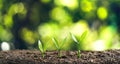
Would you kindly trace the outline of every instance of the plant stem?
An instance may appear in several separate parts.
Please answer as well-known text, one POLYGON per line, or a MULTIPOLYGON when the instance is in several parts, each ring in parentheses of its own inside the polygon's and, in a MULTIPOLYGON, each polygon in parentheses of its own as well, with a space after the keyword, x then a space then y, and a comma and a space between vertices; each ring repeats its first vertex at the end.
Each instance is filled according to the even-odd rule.
POLYGON ((45 53, 42 53, 42 57, 44 58, 45 57, 45 53))
POLYGON ((61 57, 61 50, 58 50, 58 56, 61 57))
POLYGON ((80 50, 78 50, 78 57, 79 59, 81 55, 80 54, 80 50))

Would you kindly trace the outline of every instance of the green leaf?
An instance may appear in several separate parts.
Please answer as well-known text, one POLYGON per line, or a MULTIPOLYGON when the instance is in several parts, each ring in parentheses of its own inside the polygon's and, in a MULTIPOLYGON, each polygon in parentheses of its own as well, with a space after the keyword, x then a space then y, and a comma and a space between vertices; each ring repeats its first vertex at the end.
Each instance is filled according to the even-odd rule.
POLYGON ((44 51, 44 53, 47 49, 49 42, 48 42, 46 43, 45 43, 43 47, 44 51))
POLYGON ((65 43, 67 39, 67 37, 65 37, 64 40, 63 40, 61 45, 60 48, 62 48, 65 43))
POLYGON ((76 42, 78 45, 79 43, 76 36, 71 33, 70 34, 74 42, 76 42))
POLYGON ((40 40, 38 40, 38 45, 39 49, 43 54, 44 52, 43 46, 40 40))
POLYGON ((85 38, 87 34, 87 31, 83 32, 80 38, 79 42, 82 42, 85 38))
POLYGON ((57 49, 59 49, 59 45, 57 40, 55 39, 57 38, 52 38, 52 40, 55 45, 57 49))

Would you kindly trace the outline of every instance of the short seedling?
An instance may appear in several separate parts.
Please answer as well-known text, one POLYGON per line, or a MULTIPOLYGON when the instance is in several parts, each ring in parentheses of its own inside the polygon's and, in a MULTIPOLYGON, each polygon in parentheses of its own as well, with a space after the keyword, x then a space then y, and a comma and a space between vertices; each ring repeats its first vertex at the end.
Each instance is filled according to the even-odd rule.
POLYGON ((66 37, 62 42, 60 46, 56 38, 52 38, 53 44, 54 42, 56 49, 57 47, 58 55, 60 58, 61 56, 61 49, 65 43, 66 39, 66 37))
POLYGON ((42 54, 43 59, 44 58, 47 47, 46 46, 42 44, 40 40, 38 40, 38 45, 39 49, 42 54))
MULTIPOLYGON (((83 42, 84 38, 86 37, 87 31, 83 32, 83 33, 80 38, 80 40, 78 40, 76 36, 71 33, 70 34, 74 42, 79 46, 80 46, 80 43, 83 42)), ((81 55, 80 54, 80 47, 78 47, 78 57, 79 59, 81 55)))

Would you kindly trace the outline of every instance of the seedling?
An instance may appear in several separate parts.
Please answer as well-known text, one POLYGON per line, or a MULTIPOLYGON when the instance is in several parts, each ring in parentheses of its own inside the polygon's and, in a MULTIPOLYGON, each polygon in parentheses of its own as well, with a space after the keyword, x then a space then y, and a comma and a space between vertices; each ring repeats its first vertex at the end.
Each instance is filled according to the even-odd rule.
POLYGON ((56 38, 52 38, 52 40, 54 44, 57 49, 58 53, 58 56, 61 57, 61 52, 60 54, 61 50, 61 49, 65 43, 66 39, 66 38, 62 41, 61 45, 59 44, 56 38))
MULTIPOLYGON (((82 33, 82 36, 81 34, 79 41, 76 36, 71 33, 70 34, 74 42, 79 46, 80 46, 80 43, 83 42, 84 38, 86 37, 87 31, 86 31, 82 33)), ((78 47, 78 57, 79 59, 81 55, 80 54, 80 47, 78 47)))
POLYGON ((40 40, 38 40, 38 45, 39 49, 42 54, 43 59, 44 58, 47 47, 46 46, 42 44, 40 40))

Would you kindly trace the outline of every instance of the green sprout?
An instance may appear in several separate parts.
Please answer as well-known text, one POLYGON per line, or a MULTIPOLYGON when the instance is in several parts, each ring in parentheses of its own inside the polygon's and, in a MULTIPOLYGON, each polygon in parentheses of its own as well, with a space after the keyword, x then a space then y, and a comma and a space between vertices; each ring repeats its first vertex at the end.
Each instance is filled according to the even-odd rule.
POLYGON ((61 57, 61 49, 65 43, 66 39, 66 38, 62 41, 61 45, 59 44, 57 39, 56 38, 52 38, 52 40, 54 44, 57 49, 58 53, 58 56, 61 57))
POLYGON ((47 47, 46 46, 42 44, 40 40, 38 40, 38 45, 39 49, 42 54, 43 59, 44 58, 47 47))
POLYGON ((77 39, 77 37, 71 33, 70 34, 74 42, 79 46, 78 49, 78 57, 79 59, 81 55, 80 54, 80 43, 83 42, 83 41, 87 34, 87 31, 85 31, 85 33, 84 31, 80 37, 80 39, 77 39))

